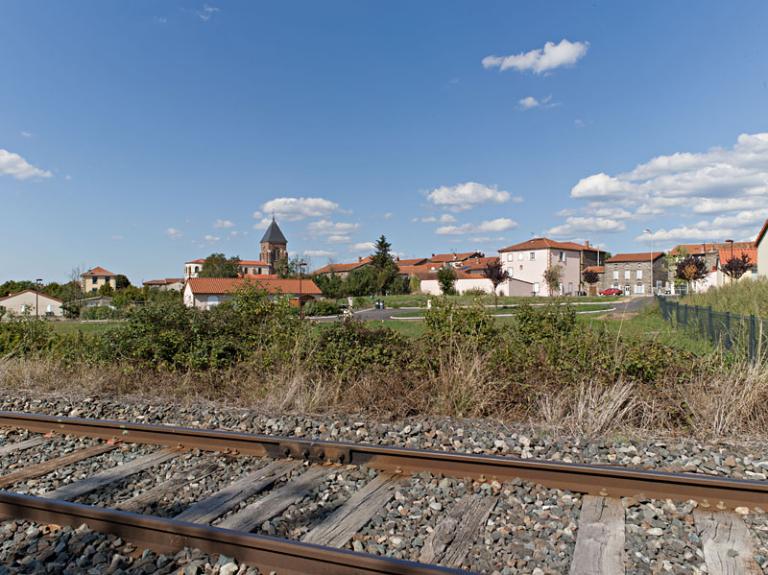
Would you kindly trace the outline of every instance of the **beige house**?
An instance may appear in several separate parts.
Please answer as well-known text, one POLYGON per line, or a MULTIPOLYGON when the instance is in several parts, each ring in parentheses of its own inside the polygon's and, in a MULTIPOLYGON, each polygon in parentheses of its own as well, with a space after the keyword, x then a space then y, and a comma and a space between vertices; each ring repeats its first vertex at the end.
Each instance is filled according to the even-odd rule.
POLYGON ((101 267, 97 266, 81 274, 81 286, 84 293, 93 293, 98 292, 101 287, 108 284, 112 289, 116 289, 116 282, 117 274, 116 274, 101 267))
MULTIPOLYGON (((267 275, 272 273, 272 268, 268 262, 261 260, 239 260, 239 273, 244 276, 247 275, 267 275)), ((198 278, 203 266, 205 259, 199 259, 191 260, 185 263, 185 279, 194 278, 198 278)))
POLYGON ((0 308, 4 308, 7 315, 28 315, 36 317, 61 317, 63 314, 62 306, 63 302, 56 298, 31 290, 26 290, 1 298, 0 299, 0 308))

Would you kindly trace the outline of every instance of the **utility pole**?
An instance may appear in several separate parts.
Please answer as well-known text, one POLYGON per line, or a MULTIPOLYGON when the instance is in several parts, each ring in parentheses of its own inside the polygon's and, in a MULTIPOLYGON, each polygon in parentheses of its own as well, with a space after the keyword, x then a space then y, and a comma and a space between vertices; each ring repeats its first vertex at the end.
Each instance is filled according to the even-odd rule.
POLYGON ((36 302, 35 306, 36 318, 39 319, 39 294, 42 284, 43 280, 41 278, 37 278, 35 281, 36 285, 36 292, 35 290, 36 296, 36 302))
POLYGON ((647 228, 643 231, 649 235, 650 251, 650 270, 649 285, 650 289, 649 292, 652 297, 654 293, 654 284, 653 286, 654 278, 654 264, 653 241, 653 233, 651 229, 647 228))

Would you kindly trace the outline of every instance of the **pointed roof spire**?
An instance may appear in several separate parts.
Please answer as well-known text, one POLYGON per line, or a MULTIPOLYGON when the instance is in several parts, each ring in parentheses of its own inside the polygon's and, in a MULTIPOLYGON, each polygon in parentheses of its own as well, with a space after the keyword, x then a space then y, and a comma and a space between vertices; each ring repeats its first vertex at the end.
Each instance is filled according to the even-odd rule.
POLYGON ((262 243, 287 244, 287 240, 278 225, 273 214, 272 221, 265 232, 261 240, 261 244, 262 243))

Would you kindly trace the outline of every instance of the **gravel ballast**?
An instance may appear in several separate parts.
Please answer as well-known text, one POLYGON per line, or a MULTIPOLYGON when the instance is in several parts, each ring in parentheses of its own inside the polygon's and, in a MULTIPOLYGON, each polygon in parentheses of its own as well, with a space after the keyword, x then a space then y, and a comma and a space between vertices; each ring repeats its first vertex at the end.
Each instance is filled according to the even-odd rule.
MULTIPOLYGON (((16 391, 2 395, 0 409, 92 418, 102 418, 323 439, 473 453, 485 453, 570 462, 595 463, 763 480, 768 472, 768 444, 756 442, 710 443, 669 437, 586 440, 541 430, 506 426, 496 421, 416 418, 400 421, 385 417, 373 418, 358 414, 308 415, 266 413, 209 403, 181 405, 143 398, 114 400, 31 395, 16 391)), ((496 483, 419 474, 402 480, 391 499, 347 545, 352 550, 417 560, 430 533, 462 496, 493 497, 498 499, 470 547, 462 567, 485 573, 508 575, 515 573, 562 573, 568 570, 577 537, 581 496, 520 481, 496 483)), ((701 545, 693 519, 695 503, 625 499, 627 573, 706 573, 701 545)), ((189 453, 80 499, 85 503, 112 505, 154 486, 158 482, 183 473, 206 460, 217 462, 214 473, 174 493, 174 497, 144 511, 168 517, 269 461, 265 459, 189 453)), ((330 478, 278 516, 254 528, 255 533, 299 539, 376 476, 376 471, 337 465, 330 478)), ((42 493, 93 472, 94 466, 76 464, 64 476, 57 472, 17 486, 12 490, 42 493)), ((753 534, 758 562, 768 574, 768 532, 765 513, 751 509, 744 517, 753 534)), ((114 457, 134 457, 157 449, 151 446, 123 446, 102 456, 107 466, 119 464, 114 457)), ((22 535, 15 529, 1 535, 4 565, 9 550, 22 535)), ((75 437, 51 438, 67 450, 87 444, 75 437)), ((5 431, 0 437, 0 444, 30 438, 29 433, 5 431)), ((199 556, 201 573, 214 572, 218 558, 199 556)), ((36 457, 32 451, 13 454, 9 458, 36 457)), ((262 496, 257 495, 242 503, 233 513, 262 496)), ((275 483, 275 490, 291 478, 291 474, 275 483)), ((22 533, 32 524, 5 522, 24 526, 22 533)), ((111 555, 124 555, 117 547, 111 555)), ((65 535, 49 533, 54 539, 65 535)))

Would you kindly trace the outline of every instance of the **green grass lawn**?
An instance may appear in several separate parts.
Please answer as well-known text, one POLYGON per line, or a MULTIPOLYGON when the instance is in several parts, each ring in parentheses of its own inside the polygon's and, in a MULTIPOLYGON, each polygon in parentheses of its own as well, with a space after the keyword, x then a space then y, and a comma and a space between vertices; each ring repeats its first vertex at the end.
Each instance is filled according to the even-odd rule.
POLYGON ((62 321, 52 322, 53 327, 55 332, 62 334, 80 332, 90 334, 96 334, 103 333, 120 324, 122 322, 116 321, 94 322, 86 322, 75 320, 70 321, 62 321))
MULTIPOLYGON (((588 303, 585 305, 576 306, 576 311, 606 311, 614 308, 610 302, 606 303, 601 301, 601 302, 588 303)), ((423 317, 426 310, 404 310, 400 311, 396 308, 391 309, 393 317, 401 317, 405 318, 412 317, 423 317)), ((492 315, 504 315, 514 313, 520 307, 513 307, 508 304, 495 308, 487 308, 488 313, 492 315)))
MULTIPOLYGON (((492 295, 481 296, 465 295, 457 296, 447 296, 449 301, 461 305, 469 305, 479 302, 488 305, 520 304, 524 303, 539 304, 546 304, 554 302, 567 303, 576 303, 595 302, 606 303, 618 300, 618 297, 590 296, 571 297, 571 296, 553 299, 541 297, 499 296, 497 302, 492 295)), ((374 302, 379 299, 384 301, 385 305, 389 308, 416 307, 426 307, 428 299, 436 300, 438 296, 430 296, 423 294, 405 294, 374 297, 355 298, 355 307, 372 307, 374 302)))

